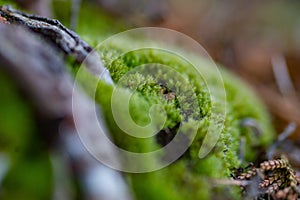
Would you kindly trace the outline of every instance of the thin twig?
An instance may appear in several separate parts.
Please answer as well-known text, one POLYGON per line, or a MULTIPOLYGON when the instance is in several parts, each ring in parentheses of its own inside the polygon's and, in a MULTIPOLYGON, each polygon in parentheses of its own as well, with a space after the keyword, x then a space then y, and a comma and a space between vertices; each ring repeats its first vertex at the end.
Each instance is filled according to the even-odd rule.
MULTIPOLYGON (((0 187, 1 185, 1 184, 5 175, 8 170, 10 165, 10 161, 7 155, 3 153, 0 153, 0 187)), ((1 195, 1 190, 0 193, 1 195)))
POLYGON ((75 195, 76 195, 74 190, 72 190, 72 185, 71 183, 72 179, 72 175, 71 170, 69 167, 69 165, 66 152, 60 151, 58 146, 57 149, 53 150, 51 153, 50 158, 52 166, 53 175, 54 179, 53 184, 53 189, 52 200, 68 200, 75 199, 75 195))
POLYGON ((239 152, 238 156, 239 160, 243 163, 245 159, 245 151, 246 141, 246 137, 242 136, 241 135, 239 147, 239 152))
POLYGON ((271 145, 267 151, 267 159, 270 160, 274 158, 275 152, 276 150, 280 145, 284 141, 292 134, 293 134, 296 129, 296 127, 297 127, 295 123, 290 123, 285 129, 278 137, 276 141, 271 145))
POLYGON ((260 126, 255 119, 251 118, 245 118, 241 121, 240 126, 243 127, 250 128, 253 133, 257 136, 261 136, 262 135, 262 131, 260 126))
POLYGON ((276 82, 281 94, 284 96, 288 97, 291 96, 295 96, 295 89, 294 87, 290 76, 288 70, 284 56, 281 54, 280 54, 272 57, 271 61, 272 63, 272 67, 274 75, 276 82))
POLYGON ((72 0, 71 14, 70 21, 70 29, 72 30, 76 30, 78 25, 78 17, 80 9, 81 1, 82 0, 72 0))
POLYGON ((249 185, 249 181, 245 180, 239 180, 223 179, 214 179, 210 181, 215 185, 228 185, 237 186, 241 186, 245 187, 245 186, 249 185))

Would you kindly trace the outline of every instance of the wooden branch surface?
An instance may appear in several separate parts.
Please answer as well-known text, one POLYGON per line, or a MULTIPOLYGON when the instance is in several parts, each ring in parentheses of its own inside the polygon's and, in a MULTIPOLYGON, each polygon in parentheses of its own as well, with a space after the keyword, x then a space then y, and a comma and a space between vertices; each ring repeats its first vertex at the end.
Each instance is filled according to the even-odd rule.
POLYGON ((26 27, 43 37, 45 39, 49 41, 55 46, 59 48, 64 54, 68 55, 73 56, 78 63, 84 63, 91 72, 97 76, 99 76, 108 83, 112 84, 113 82, 107 69, 103 65, 97 52, 83 40, 74 32, 68 29, 64 26, 57 20, 43 17, 35 15, 23 13, 23 12, 16 10, 9 6, 5 5, 0 7, 0 16, 4 19, 11 24, 21 25, 26 27))

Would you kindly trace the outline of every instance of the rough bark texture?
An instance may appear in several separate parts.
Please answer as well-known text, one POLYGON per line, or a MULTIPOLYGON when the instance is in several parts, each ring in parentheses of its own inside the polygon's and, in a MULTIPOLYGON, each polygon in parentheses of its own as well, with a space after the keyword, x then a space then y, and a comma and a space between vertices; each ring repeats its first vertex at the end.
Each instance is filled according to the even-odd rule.
POLYGON ((9 6, 2 6, 0 9, 0 16, 4 18, 9 23, 18 25, 22 25, 37 33, 44 38, 49 41, 61 50, 64 54, 69 55, 75 58, 76 62, 80 63, 84 63, 89 70, 94 74, 103 78, 107 82, 112 84, 113 82, 109 74, 109 73, 103 65, 97 52, 83 40, 74 32, 68 29, 64 26, 57 20, 43 17, 35 15, 27 14, 14 9, 9 6))

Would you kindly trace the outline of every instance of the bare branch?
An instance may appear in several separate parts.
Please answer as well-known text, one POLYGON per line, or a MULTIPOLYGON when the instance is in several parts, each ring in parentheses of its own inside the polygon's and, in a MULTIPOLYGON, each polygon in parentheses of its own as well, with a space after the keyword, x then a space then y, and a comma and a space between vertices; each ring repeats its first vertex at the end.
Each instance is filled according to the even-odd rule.
POLYGON ((112 84, 113 82, 107 69, 103 65, 97 52, 83 40, 74 32, 68 29, 64 26, 57 20, 47 18, 35 15, 27 14, 20 11, 14 9, 9 6, 2 6, 0 9, 0 16, 6 19, 9 23, 18 25, 22 25, 37 33, 60 49, 60 50, 66 54, 74 57, 78 63, 84 63, 91 72, 97 76, 99 76, 108 83, 112 84))
POLYGON ((272 160, 270 159, 274 159, 274 156, 277 148, 291 135, 295 132, 297 125, 294 123, 290 123, 281 134, 280 133, 276 141, 271 145, 267 151, 267 159, 272 160))

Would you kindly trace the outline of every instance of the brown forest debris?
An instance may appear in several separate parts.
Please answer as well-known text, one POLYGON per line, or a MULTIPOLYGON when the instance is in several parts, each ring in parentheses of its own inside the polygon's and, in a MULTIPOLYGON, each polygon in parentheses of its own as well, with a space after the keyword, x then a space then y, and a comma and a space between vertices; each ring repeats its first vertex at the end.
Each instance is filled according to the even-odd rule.
POLYGON ((287 199, 296 200, 300 195, 300 183, 299 176, 295 176, 297 175, 290 165, 287 159, 283 158, 280 159, 270 160, 260 163, 260 168, 251 167, 246 171, 243 169, 237 169, 237 174, 233 175, 234 179, 240 181, 248 181, 248 183, 240 185, 243 188, 245 196, 250 197, 257 199, 264 199, 283 200, 287 199), (251 191, 255 191, 256 196, 251 196, 251 191))

